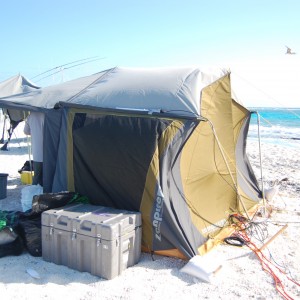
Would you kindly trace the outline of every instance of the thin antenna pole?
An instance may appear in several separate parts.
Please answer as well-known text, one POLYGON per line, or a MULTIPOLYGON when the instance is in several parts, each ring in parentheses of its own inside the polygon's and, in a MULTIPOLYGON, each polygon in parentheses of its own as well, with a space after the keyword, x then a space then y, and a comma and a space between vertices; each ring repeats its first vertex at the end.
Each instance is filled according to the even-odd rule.
POLYGON ((31 80, 42 75, 54 70, 58 69, 71 64, 84 61, 97 58, 99 56, 93 56, 95 57, 91 57, 83 59, 78 60, 64 64, 57 66, 41 73, 31 78, 31 80))
MULTIPOLYGON (((75 67, 95 61, 102 59, 105 59, 103 58, 97 58, 99 59, 95 59, 84 62, 68 67, 65 67, 67 68, 60 66, 62 67, 59 67, 59 70, 57 70, 54 72, 41 78, 35 82, 38 82, 44 79, 54 75, 60 72, 64 72, 62 71, 68 69, 75 67)), ((53 70, 58 68, 58 67, 54 68, 53 70)))

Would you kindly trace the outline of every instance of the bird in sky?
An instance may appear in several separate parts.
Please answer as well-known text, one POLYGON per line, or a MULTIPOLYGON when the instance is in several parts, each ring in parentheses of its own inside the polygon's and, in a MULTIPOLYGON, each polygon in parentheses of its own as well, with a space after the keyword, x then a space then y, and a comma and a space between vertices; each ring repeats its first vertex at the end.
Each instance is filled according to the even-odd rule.
POLYGON ((287 49, 286 54, 297 54, 294 52, 292 52, 291 47, 290 49, 287 45, 286 47, 287 49))

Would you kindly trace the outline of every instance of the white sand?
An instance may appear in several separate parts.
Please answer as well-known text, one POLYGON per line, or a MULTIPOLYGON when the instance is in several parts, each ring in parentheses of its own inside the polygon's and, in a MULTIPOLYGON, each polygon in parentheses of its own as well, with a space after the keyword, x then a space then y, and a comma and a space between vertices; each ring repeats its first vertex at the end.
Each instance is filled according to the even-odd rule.
MULTIPOLYGON (((138 264, 125 270, 121 275, 112 280, 105 280, 84 272, 80 272, 52 263, 46 262, 41 258, 34 257, 25 252, 20 256, 9 256, 0 258, 0 299, 148 299, 282 299, 275 288, 274 282, 270 275, 263 271, 260 263, 253 253, 245 246, 241 248, 224 244, 219 246, 208 254, 207 258, 218 258, 222 263, 223 267, 213 278, 211 283, 206 283, 179 271, 187 263, 179 259, 156 256, 152 257, 148 254, 143 253, 138 264), (39 273, 40 279, 35 279, 26 272, 29 268, 39 273)), ((277 264, 285 268, 289 275, 300 283, 300 249, 299 245, 300 231, 300 174, 299 146, 293 148, 263 144, 264 180, 268 183, 276 179, 288 178, 288 180, 281 184, 279 194, 271 204, 273 208, 273 213, 264 232, 269 234, 268 241, 283 225, 288 224, 288 228, 268 245, 264 252, 267 257, 272 256, 277 264)), ((27 149, 24 139, 18 139, 14 138, 10 145, 9 151, 0 151, 0 173, 9 173, 6 199, 0 200, 0 210, 22 210, 20 199, 21 190, 24 186, 20 185, 20 176, 17 171, 28 158, 27 149)), ((292 283, 282 275, 282 279, 287 292, 295 299, 300 299, 300 287, 292 283)), ((255 172, 259 175, 259 159, 256 145, 250 144, 248 150, 255 172)), ((258 241, 254 240, 257 244, 261 245, 258 241)))

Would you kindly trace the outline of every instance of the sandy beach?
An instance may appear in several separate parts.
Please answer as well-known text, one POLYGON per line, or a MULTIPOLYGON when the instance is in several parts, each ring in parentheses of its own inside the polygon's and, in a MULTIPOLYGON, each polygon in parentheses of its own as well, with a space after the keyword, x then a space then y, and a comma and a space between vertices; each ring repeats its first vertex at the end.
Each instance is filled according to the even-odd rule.
MULTIPOLYGON (((276 290, 274 279, 262 269, 261 263, 252 251, 246 246, 241 247, 231 246, 224 243, 213 250, 204 257, 219 261, 222 267, 216 275, 211 277, 211 283, 206 283, 179 270, 188 262, 178 259, 142 253, 139 263, 123 271, 121 275, 111 280, 102 279, 85 272, 79 272, 60 265, 44 261, 42 257, 34 257, 25 252, 19 256, 7 256, 0 259, 0 294, 3 299, 117 299, 250 299, 284 299, 276 290), (29 274, 28 269, 37 272, 39 279, 29 274)), ((300 182, 300 169, 299 148, 282 145, 266 144, 262 143, 263 177, 267 189, 276 180, 282 180, 279 185, 279 192, 268 205, 272 212, 269 218, 262 217, 257 220, 259 229, 265 237, 264 243, 277 233, 286 223, 288 227, 272 241, 263 251, 264 255, 276 266, 285 272, 280 272, 274 267, 274 271, 280 279, 287 294, 294 299, 300 299, 300 286, 295 283, 300 281, 300 182)), ((21 192, 24 187, 21 183, 18 171, 28 158, 26 140, 18 130, 9 146, 9 151, 0 151, 0 173, 8 173, 7 195, 5 199, 0 200, 0 210, 22 210, 21 197, 21 192)), ((258 148, 256 142, 248 142, 247 151, 255 173, 260 177, 258 148)), ((262 241, 252 239, 257 246, 262 246, 262 241)))

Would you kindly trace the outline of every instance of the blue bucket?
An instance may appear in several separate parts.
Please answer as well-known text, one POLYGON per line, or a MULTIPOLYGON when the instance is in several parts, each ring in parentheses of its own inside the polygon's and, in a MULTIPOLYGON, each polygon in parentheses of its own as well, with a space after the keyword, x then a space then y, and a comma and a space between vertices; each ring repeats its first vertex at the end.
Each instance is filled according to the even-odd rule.
POLYGON ((0 199, 3 199, 7 197, 7 178, 8 174, 2 173, 0 173, 0 199))

